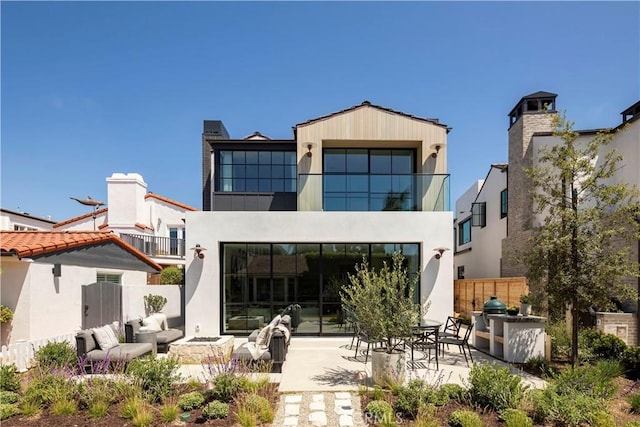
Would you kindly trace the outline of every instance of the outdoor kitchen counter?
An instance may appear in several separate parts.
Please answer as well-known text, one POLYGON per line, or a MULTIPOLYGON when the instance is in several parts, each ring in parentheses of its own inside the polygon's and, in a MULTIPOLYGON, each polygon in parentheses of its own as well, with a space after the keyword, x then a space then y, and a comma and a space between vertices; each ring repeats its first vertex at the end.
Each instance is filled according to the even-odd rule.
POLYGON ((472 343, 477 349, 485 351, 493 356, 511 363, 523 363, 533 357, 544 357, 545 347, 545 335, 544 326, 547 318, 536 316, 531 316, 495 314, 487 314, 485 318, 489 320, 488 329, 481 311, 473 311, 472 316, 476 326, 473 335, 472 343))

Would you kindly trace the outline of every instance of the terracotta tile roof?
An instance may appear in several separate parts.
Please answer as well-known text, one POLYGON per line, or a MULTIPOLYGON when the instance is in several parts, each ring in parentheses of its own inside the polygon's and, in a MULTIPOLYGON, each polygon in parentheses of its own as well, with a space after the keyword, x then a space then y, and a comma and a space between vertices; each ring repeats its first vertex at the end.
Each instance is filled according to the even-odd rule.
POLYGON ((145 225, 140 223, 135 223, 134 226, 143 230, 144 230, 148 229, 153 231, 153 227, 145 225))
POLYGON ((60 251, 93 245, 99 243, 112 243, 117 245, 160 272, 161 266, 127 243, 110 231, 0 231, 0 255, 15 255, 21 258, 53 253, 60 251))
POLYGON ((322 120, 338 115, 345 113, 364 107, 370 107, 387 112, 400 115, 409 118, 427 122, 435 124, 442 127, 449 128, 444 124, 440 123, 438 119, 430 118, 425 118, 406 113, 377 105, 365 100, 360 104, 316 118, 308 120, 304 122, 297 124, 295 127, 306 125, 322 120))
POLYGON ((109 227, 109 224, 107 223, 106 223, 99 225, 97 228, 100 230, 102 230, 109 227))
POLYGON ((53 225, 53 228, 57 228, 66 225, 85 219, 90 218, 92 218, 94 214, 97 216, 106 213, 108 209, 107 208, 103 208, 93 212, 92 212, 71 218, 67 220, 60 222, 57 223, 53 225))
POLYGON ((194 211, 198 211, 198 209, 179 202, 170 199, 156 194, 151 192, 150 192, 145 195, 145 200, 149 198, 153 198, 176 206, 187 210, 194 211))

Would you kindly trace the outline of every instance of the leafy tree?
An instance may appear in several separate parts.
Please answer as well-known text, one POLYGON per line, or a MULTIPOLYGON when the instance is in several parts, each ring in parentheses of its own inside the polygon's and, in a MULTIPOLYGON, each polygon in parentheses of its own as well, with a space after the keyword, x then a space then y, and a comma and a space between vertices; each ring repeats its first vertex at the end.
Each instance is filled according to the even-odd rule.
POLYGON ((161 284, 184 284, 184 273, 183 269, 181 269, 175 266, 168 266, 163 269, 160 274, 160 280, 161 284))
POLYGON ((575 364, 578 356, 578 314, 593 305, 601 309, 611 308, 612 297, 622 300, 635 297, 635 289, 628 284, 629 278, 638 276, 638 265, 630 257, 631 242, 638 239, 638 199, 636 189, 616 180, 615 172, 619 170, 622 157, 613 150, 604 151, 616 133, 609 130, 599 132, 588 141, 577 141, 579 134, 572 129, 573 124, 563 114, 554 116, 554 135, 562 140, 556 145, 539 148, 538 164, 526 171, 532 182, 533 213, 542 218, 539 224, 533 224, 532 238, 523 257, 527 270, 527 276, 533 285, 547 294, 550 315, 558 317, 569 307, 572 315, 572 341, 571 362, 575 364))

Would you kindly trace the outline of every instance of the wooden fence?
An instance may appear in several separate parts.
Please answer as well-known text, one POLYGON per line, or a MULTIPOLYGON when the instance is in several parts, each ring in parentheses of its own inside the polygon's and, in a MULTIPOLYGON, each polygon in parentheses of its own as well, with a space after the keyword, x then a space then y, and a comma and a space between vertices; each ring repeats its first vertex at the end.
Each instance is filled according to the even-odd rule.
POLYGON ((522 294, 530 292, 525 277, 512 277, 510 278, 500 278, 466 279, 454 280, 454 311, 470 318, 472 310, 481 311, 485 302, 492 296, 495 295, 508 306, 515 305, 519 307, 520 303, 519 299, 522 294))

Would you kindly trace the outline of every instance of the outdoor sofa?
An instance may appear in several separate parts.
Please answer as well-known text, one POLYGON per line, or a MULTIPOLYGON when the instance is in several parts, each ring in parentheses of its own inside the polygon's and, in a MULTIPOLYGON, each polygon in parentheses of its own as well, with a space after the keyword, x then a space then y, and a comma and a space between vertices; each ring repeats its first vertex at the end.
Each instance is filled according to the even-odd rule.
POLYGON ((150 332, 156 332, 157 351, 160 353, 168 353, 170 343, 180 339, 184 336, 184 332, 175 325, 176 321, 180 322, 180 318, 167 318, 163 313, 155 313, 146 318, 131 320, 125 323, 125 341, 128 343, 136 343, 136 333, 145 331, 150 332), (155 318, 155 322, 151 321, 155 318), (170 325, 175 327, 169 327, 170 325))
POLYGON ((233 353, 233 358, 246 363, 272 362, 272 372, 277 373, 281 373, 283 364, 285 360, 291 337, 291 317, 288 315, 277 315, 272 319, 270 323, 263 328, 254 330, 249 336, 247 342, 240 345, 233 353))
POLYGON ((76 339, 77 357, 84 365, 85 370, 92 367, 95 363, 127 363, 135 358, 145 356, 151 354, 153 349, 151 343, 120 343, 117 338, 118 334, 116 328, 112 325, 107 325, 100 328, 96 328, 83 330, 77 333, 75 339, 76 339))

